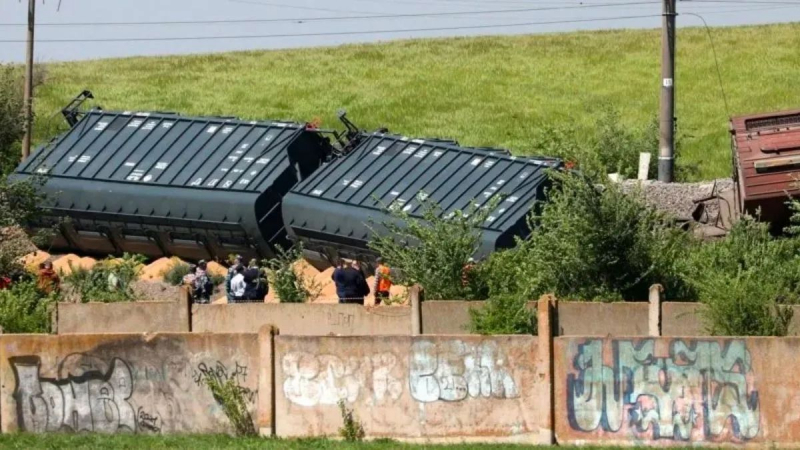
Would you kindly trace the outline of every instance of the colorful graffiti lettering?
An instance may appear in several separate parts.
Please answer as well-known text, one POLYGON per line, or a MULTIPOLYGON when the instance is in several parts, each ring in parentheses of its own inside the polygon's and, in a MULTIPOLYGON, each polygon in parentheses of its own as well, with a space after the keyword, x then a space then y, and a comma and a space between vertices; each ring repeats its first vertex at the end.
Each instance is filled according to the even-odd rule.
POLYGON ((678 339, 669 342, 669 356, 656 356, 654 339, 643 339, 636 344, 630 340, 615 340, 611 342, 613 361, 611 366, 604 364, 604 348, 602 340, 590 340, 578 346, 573 363, 576 372, 567 376, 567 403, 569 423, 573 429, 588 432, 615 433, 634 433, 643 439, 705 440, 716 441, 728 440, 743 441, 756 437, 759 432, 760 417, 758 393, 754 386, 750 354, 743 340, 727 340, 722 347, 718 341, 686 341, 678 339))
POLYGON ((130 368, 126 362, 118 358, 114 358, 105 372, 90 366, 80 374, 68 376, 60 380, 43 378, 39 374, 40 358, 35 356, 9 358, 16 378, 15 397, 20 428, 25 431, 34 432, 57 431, 89 431, 111 433, 121 431, 128 431, 132 432, 136 430, 136 415, 132 406, 128 401, 132 393, 132 380, 130 368))

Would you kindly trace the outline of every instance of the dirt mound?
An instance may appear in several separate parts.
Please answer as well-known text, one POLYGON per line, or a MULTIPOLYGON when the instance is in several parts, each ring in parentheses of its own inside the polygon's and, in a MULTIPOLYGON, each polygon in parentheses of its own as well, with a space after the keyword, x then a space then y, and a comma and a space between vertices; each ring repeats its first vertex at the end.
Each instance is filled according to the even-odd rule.
POLYGON ((175 257, 170 258, 162 257, 149 264, 143 268, 140 274, 140 279, 146 281, 162 281, 164 273, 173 267, 173 265, 183 263, 182 259, 175 257))
POLYGON ((182 297, 181 286, 173 286, 163 281, 151 280, 146 281, 140 280, 133 283, 133 290, 138 302, 139 301, 179 301, 182 297))
POLYGON ((226 276, 228 269, 215 261, 207 262, 207 271, 210 275, 219 276, 226 276))
POLYGON ((35 251, 22 257, 21 261, 25 268, 29 271, 34 272, 38 270, 39 264, 43 263, 49 260, 52 256, 48 253, 43 251, 35 251))
POLYGON ((68 275, 72 273, 72 268, 81 268, 87 270, 91 270, 97 263, 96 259, 88 257, 80 257, 74 254, 69 254, 56 258, 53 262, 53 269, 58 273, 64 275, 68 275))

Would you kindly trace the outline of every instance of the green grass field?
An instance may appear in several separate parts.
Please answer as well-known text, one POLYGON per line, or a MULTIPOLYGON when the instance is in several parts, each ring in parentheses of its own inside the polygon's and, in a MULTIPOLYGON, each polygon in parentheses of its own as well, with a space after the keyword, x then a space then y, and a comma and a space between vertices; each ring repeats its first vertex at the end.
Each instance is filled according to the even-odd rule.
POLYGON ((0 434, 0 448, 25 450, 44 449, 104 449, 189 449, 194 450, 217 449, 230 449, 299 450, 304 449, 327 450, 391 450, 395 449, 412 450, 434 449, 449 450, 517 450, 559 448, 579 448, 583 450, 609 450, 617 447, 542 447, 507 444, 494 444, 413 445, 390 441, 382 441, 358 443, 349 443, 320 439, 288 440, 253 438, 241 438, 224 435, 149 436, 143 435, 53 434, 42 435, 20 434, 0 434))
MULTIPOLYGON (((367 129, 385 125, 397 133, 425 137, 452 137, 467 145, 488 145, 508 148, 525 155, 537 133, 546 124, 568 124, 582 137, 591 133, 595 114, 608 104, 619 110, 626 125, 645 126, 657 113, 660 78, 660 32, 624 30, 506 37, 431 39, 314 49, 241 52, 209 55, 138 58, 50 64, 48 83, 37 92, 36 110, 40 119, 38 140, 49 138, 56 130, 53 114, 84 88, 91 89, 105 109, 178 111, 186 114, 233 115, 245 118, 275 118, 305 121, 320 118, 324 126, 338 126, 334 112, 345 106, 352 120, 367 129)), ((797 87, 797 71, 800 66, 800 24, 722 28, 713 29, 731 115, 800 106, 797 87)), ((679 128, 687 137, 684 141, 683 160, 700 166, 696 178, 705 179, 730 175, 727 115, 717 80, 711 47, 704 28, 680 29, 677 47, 677 112, 679 128)))

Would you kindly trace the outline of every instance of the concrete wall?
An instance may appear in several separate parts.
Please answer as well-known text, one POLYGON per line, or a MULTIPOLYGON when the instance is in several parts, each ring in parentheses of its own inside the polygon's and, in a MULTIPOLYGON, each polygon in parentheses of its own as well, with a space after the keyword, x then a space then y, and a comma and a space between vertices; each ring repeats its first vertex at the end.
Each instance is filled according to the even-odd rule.
POLYGON ((425 301, 421 303, 422 321, 422 334, 468 334, 470 321, 469 310, 474 308, 479 309, 483 307, 484 302, 480 301, 471 301, 452 300, 448 301, 425 301))
POLYGON ((558 307, 556 325, 556 335, 609 335, 648 336, 648 304, 644 302, 624 302, 610 303, 588 302, 564 302, 558 301, 558 307))
POLYGON ((800 414, 797 406, 800 402, 800 378, 797 374, 796 356, 800 350, 800 338, 592 338, 555 338, 555 428, 559 444, 635 445, 742 444, 765 447, 775 444, 796 446, 800 439, 800 414))
POLYGON ((120 333, 143 332, 190 332, 190 322, 188 304, 184 301, 171 301, 169 302, 129 302, 107 303, 57 303, 57 332, 61 334, 82 333, 120 333))
MULTIPOLYGON (((648 306, 647 302, 625 303, 573 302, 558 302, 556 334, 561 335, 648 335, 648 306)), ((483 308, 483 301, 428 301, 422 303, 422 334, 460 334, 469 333, 469 310, 483 308)), ((529 310, 535 310, 537 302, 529 302, 529 310)))
POLYGON ((697 303, 689 302, 664 302, 662 305, 662 336, 707 336, 701 319, 697 312, 701 306, 697 303))
POLYGON ((411 323, 410 318, 410 308, 383 306, 367 309, 359 305, 317 304, 282 304, 253 303, 249 304, 219 305, 192 305, 192 330, 200 332, 256 332, 265 325, 272 325, 278 328, 281 334, 322 336, 331 334, 344 335, 409 335, 411 323))
POLYGON ((303 436, 336 435, 342 421, 337 402, 342 399, 353 409, 370 437, 389 437, 407 440, 505 440, 549 443, 550 429, 543 419, 548 413, 549 386, 547 374, 538 372, 536 366, 537 338, 529 336, 482 337, 474 336, 398 337, 311 337, 279 336, 275 339, 275 391, 277 436, 303 436))
POLYGON ((131 334, 105 335, 0 335, 0 424, 3 432, 27 431, 32 432, 66 431, 160 433, 218 433, 232 431, 228 419, 203 382, 204 377, 212 375, 224 380, 234 379, 242 388, 255 422, 259 389, 260 351, 258 334, 185 334, 131 334))

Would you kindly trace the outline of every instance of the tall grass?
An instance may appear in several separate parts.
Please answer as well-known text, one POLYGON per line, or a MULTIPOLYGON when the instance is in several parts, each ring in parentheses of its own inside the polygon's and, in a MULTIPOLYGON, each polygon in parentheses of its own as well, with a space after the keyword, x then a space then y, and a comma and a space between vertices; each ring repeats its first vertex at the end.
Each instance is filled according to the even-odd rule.
MULTIPOLYGON (((39 141, 50 138, 61 119, 45 120, 83 89, 91 89, 106 109, 135 110, 169 110, 192 114, 236 115, 246 118, 277 118, 307 121, 320 117, 324 126, 336 125, 336 108, 347 107, 351 117, 366 129, 384 126, 406 135, 455 137, 464 145, 489 145, 509 148, 518 154, 530 153, 539 131, 549 126, 569 124, 578 136, 596 136, 596 116, 606 104, 619 111, 624 125, 639 128, 647 127, 658 110, 660 37, 659 30, 619 30, 537 35, 431 39, 325 48, 89 61, 49 65, 49 82, 38 91, 36 107, 40 123, 36 133, 39 141)), ((800 63, 800 23, 713 29, 731 115, 797 106, 795 72, 800 63)), ((690 176, 701 180, 731 174, 726 112, 720 93, 708 37, 702 28, 682 28, 678 34, 676 87, 678 127, 686 136, 681 161, 700 168, 690 176)))

